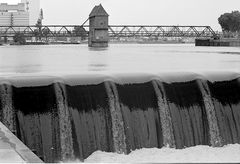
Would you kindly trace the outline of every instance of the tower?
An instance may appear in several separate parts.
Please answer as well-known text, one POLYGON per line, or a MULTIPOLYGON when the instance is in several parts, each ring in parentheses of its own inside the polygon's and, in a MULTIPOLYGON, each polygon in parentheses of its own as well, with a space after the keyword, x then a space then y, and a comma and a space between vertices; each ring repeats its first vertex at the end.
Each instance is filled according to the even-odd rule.
POLYGON ((101 4, 99 6, 95 6, 89 16, 89 46, 92 47, 108 47, 108 39, 109 41, 108 32, 108 18, 109 16, 101 4))
POLYGON ((29 19, 30 25, 34 25, 36 24, 39 17, 40 7, 40 0, 21 0, 22 3, 25 3, 26 11, 30 12, 29 13, 29 19))

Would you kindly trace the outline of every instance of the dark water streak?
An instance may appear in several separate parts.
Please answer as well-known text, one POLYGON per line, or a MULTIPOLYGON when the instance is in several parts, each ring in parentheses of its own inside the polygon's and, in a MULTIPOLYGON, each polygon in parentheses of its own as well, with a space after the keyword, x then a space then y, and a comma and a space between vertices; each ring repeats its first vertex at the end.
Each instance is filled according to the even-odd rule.
POLYGON ((72 127, 73 147, 76 157, 82 160, 85 159, 95 151, 100 150, 108 152, 112 152, 114 151, 112 131, 112 126, 111 115, 109 107, 108 98, 104 83, 97 85, 75 86, 66 86, 68 102, 69 109, 71 120, 72 127))

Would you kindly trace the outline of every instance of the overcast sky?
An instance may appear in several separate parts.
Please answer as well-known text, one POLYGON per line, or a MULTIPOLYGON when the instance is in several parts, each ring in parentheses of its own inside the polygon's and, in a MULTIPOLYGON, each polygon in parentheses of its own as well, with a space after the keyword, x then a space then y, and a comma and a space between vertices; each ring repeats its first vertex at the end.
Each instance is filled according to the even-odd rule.
MULTIPOLYGON (((110 15, 110 25, 124 24, 128 24, 132 25, 136 24, 147 25, 209 25, 216 30, 220 30, 217 19, 221 14, 226 12, 230 12, 234 10, 240 10, 240 0, 41 0, 41 6, 44 12, 44 24, 82 24, 87 18, 92 8, 101 2, 103 6, 110 15)), ((0 0, 0 2, 15 3, 20 2, 20 0, 0 0)))

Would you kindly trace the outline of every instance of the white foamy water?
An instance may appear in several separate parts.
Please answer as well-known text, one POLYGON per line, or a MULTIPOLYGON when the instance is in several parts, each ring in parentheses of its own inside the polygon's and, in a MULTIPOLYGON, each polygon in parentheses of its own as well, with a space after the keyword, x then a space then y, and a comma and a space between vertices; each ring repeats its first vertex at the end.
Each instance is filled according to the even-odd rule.
POLYGON ((95 152, 89 157, 84 161, 87 163, 98 163, 96 162, 103 163, 145 163, 240 163, 240 144, 235 144, 233 145, 229 145, 219 148, 215 148, 207 146, 198 146, 182 149, 181 150, 166 148, 159 149, 155 148, 148 149, 144 148, 145 149, 136 150, 132 152, 128 155, 119 154, 115 153, 109 153, 98 151, 95 152))

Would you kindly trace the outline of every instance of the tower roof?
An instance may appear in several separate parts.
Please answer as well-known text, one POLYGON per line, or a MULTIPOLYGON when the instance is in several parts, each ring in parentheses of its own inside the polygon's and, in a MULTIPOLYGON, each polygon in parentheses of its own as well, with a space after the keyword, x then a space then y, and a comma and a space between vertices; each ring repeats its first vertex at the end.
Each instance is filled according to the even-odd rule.
POLYGON ((107 12, 105 10, 101 4, 99 5, 94 7, 89 16, 89 17, 102 16, 109 16, 107 12))

